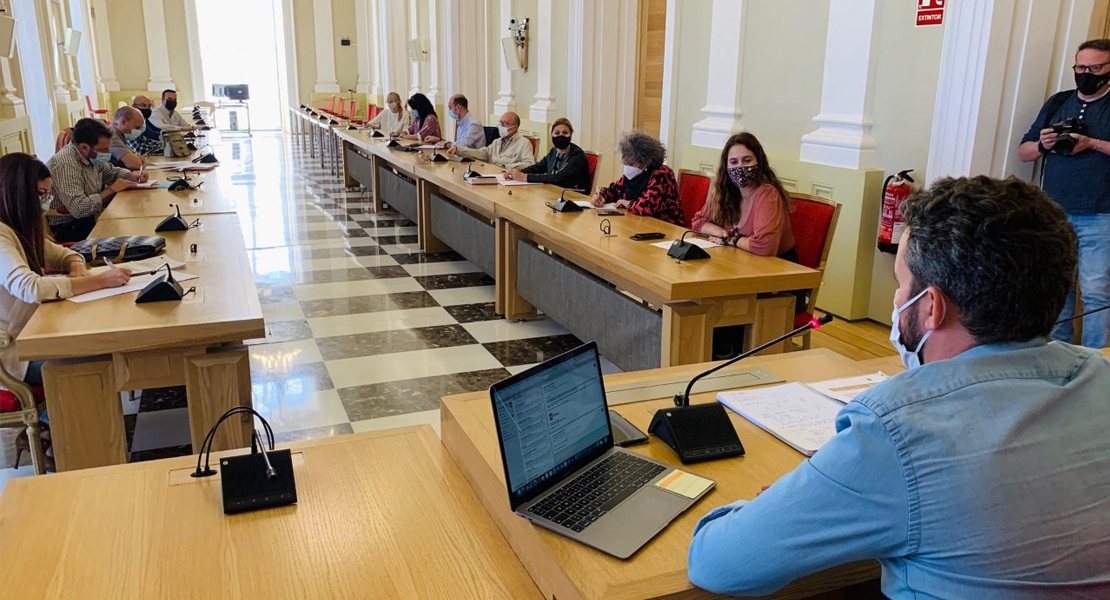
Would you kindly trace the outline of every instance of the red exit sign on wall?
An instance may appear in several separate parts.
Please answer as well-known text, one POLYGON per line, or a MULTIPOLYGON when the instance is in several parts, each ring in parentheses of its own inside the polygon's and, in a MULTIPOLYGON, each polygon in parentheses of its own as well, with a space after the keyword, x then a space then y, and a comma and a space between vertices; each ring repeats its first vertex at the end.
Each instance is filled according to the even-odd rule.
POLYGON ((934 26, 943 24, 944 8, 947 0, 917 0, 916 26, 934 26))

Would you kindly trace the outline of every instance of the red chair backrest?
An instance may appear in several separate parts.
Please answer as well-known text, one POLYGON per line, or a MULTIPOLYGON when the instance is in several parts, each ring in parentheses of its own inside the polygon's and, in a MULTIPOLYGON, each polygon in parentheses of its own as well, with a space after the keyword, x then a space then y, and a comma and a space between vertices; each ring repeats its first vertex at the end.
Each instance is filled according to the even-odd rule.
POLYGON ((538 138, 533 137, 529 136, 526 136, 532 147, 533 153, 533 160, 536 160, 536 155, 538 151, 538 146, 539 142, 538 138))
POLYGON ((345 115, 347 102, 346 99, 340 98, 338 111, 336 113, 337 116, 341 116, 345 115))
POLYGON ((796 243, 796 249, 800 263, 804 266, 815 269, 820 267, 822 257, 833 223, 836 207, 813 199, 793 196, 794 211, 788 214, 796 243))
POLYGON ((329 112, 334 113, 335 114, 337 97, 333 94, 330 98, 329 108, 329 112))
POLYGON ((350 102, 349 107, 347 114, 348 118, 352 120, 355 119, 357 108, 357 101, 352 99, 350 102))
POLYGON ((707 174, 699 171, 681 170, 679 174, 678 183, 679 200, 683 210, 685 222, 684 226, 690 227, 695 216, 702 208, 707 200, 711 183, 711 177, 707 174))
POLYGON ((593 191, 595 181, 595 177, 598 165, 602 155, 589 151, 585 151, 589 171, 590 181, 590 189, 586 191, 588 193, 593 191))

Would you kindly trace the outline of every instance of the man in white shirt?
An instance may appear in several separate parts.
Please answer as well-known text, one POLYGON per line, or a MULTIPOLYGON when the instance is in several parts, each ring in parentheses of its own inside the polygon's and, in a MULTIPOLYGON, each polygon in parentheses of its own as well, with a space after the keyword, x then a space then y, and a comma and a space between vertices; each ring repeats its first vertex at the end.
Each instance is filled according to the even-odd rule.
POLYGON ((196 128, 189 124, 181 115, 176 112, 177 104, 177 94, 175 90, 165 90, 162 94, 162 104, 152 110, 150 120, 159 130, 172 132, 176 131, 183 132, 192 131, 196 128))
POLYGON ((446 154, 453 157, 456 153, 460 157, 483 161, 510 169, 519 169, 529 166, 535 162, 533 148, 530 141, 519 133, 520 119, 515 112, 506 112, 500 117, 499 128, 500 138, 483 148, 473 149, 453 146, 447 150, 446 154))

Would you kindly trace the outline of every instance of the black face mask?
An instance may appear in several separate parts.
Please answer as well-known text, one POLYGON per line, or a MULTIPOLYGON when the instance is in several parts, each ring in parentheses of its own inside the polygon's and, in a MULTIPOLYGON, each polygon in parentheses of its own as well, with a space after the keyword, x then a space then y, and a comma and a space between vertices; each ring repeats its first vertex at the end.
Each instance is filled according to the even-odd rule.
POLYGON ((1091 73, 1075 73, 1075 80, 1078 90, 1081 94, 1089 96, 1097 94, 1110 80, 1110 73, 1099 75, 1091 73))
POLYGON ((556 149, 563 150, 569 147, 571 143, 571 138, 568 136, 552 136, 552 144, 556 149))
POLYGON ((177 107, 177 100, 165 100, 164 104, 167 110, 171 111, 175 111, 177 107))
POLYGON ((140 108, 142 109, 138 109, 145 119, 149 120, 150 116, 151 116, 152 110, 151 108, 140 108))

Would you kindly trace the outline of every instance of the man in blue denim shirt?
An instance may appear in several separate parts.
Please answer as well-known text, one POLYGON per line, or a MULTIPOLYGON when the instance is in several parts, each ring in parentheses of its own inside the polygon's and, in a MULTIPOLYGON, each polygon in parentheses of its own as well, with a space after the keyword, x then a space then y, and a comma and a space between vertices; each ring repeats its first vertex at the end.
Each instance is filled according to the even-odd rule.
POLYGON ((837 435, 815 454, 754 499, 714 509, 697 525, 689 554, 689 577, 694 584, 715 592, 742 595, 765 595, 801 576, 851 561, 879 559, 884 593, 894 599, 979 599, 1110 598, 1110 363, 1098 352, 1057 342, 1045 343, 1076 272, 1076 237, 1062 209, 1040 190, 1022 181, 981 178, 944 180, 906 200, 902 208, 907 224, 896 259, 897 288, 892 339, 909 369, 864 393, 843 408, 836 421, 837 435))
MULTIPOLYGON (((1073 68, 1077 90, 1056 94, 1045 104, 1021 142, 1019 152, 1021 160, 1030 163, 1043 155, 1042 172, 1043 189, 1064 208, 1077 232, 1079 243, 1079 286, 1084 306, 1088 310, 1110 305, 1110 140, 1110 43, 1110 39, 1084 41, 1079 47, 1073 68), (1070 118, 1083 129, 1083 133, 1069 133, 1075 142, 1072 148, 1059 141, 1058 132, 1051 126, 1070 118)), ((1106 348, 1110 331, 1110 312, 1093 313, 1083 319, 1082 345, 1092 348, 1106 348)), ((1073 342, 1074 331, 1070 319, 1056 327, 1051 334, 1054 340, 1073 342)), ((1071 318, 1075 310, 1075 294, 1073 290, 1065 304, 1059 319, 1071 318)))

